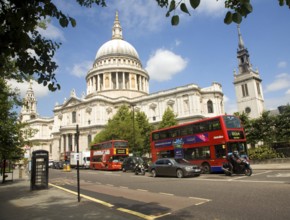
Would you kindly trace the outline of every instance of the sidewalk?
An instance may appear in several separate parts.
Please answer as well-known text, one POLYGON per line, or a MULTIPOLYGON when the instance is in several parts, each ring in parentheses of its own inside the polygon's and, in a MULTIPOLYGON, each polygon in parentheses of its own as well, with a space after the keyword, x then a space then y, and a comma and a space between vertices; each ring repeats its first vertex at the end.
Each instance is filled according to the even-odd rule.
POLYGON ((139 219, 138 217, 129 215, 125 213, 116 210, 116 208, 110 208, 83 198, 78 202, 77 196, 54 187, 49 186, 48 189, 30 191, 30 181, 27 175, 24 174, 22 179, 19 179, 19 170, 15 169, 13 175, 13 181, 9 181, 3 184, 0 183, 0 211, 1 209, 0 219, 11 220, 19 219, 24 220, 47 220, 70 219, 99 219, 128 220, 139 219))
POLYGON ((258 170, 289 170, 290 172, 290 163, 269 163, 267 164, 251 164, 252 169, 255 170, 255 169, 258 170))

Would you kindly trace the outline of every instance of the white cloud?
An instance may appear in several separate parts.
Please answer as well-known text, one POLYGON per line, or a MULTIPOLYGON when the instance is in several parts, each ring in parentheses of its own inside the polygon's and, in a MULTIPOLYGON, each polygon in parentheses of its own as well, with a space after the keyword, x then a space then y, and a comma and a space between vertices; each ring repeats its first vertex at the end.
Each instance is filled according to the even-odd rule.
POLYGON ((290 75, 286 73, 282 73, 278 75, 277 75, 274 81, 270 84, 266 86, 265 92, 271 92, 280 90, 285 89, 290 87, 290 75))
POLYGON ((237 104, 235 100, 230 100, 228 96, 224 95, 223 100, 224 100, 225 112, 227 114, 233 114, 233 113, 238 111, 237 108, 237 104))
POLYGON ((226 12, 224 0, 218 0, 220 1, 214 0, 207 0, 205 1, 201 1, 200 5, 199 6, 196 10, 196 12, 202 15, 212 16, 217 17, 222 15, 226 12))
POLYGON ((284 68, 287 67, 287 62, 286 61, 282 61, 278 63, 278 67, 280 68, 284 68))
MULTIPOLYGON (((27 91, 29 87, 29 82, 18 83, 17 81, 13 80, 9 80, 8 83, 11 87, 12 89, 17 90, 18 90, 20 94, 19 94, 22 98, 25 97, 27 91)), ((39 98, 47 96, 50 93, 47 87, 46 85, 46 87, 41 84, 39 84, 35 81, 32 81, 32 86, 34 93, 35 97, 39 98)))
POLYGON ((83 62, 78 64, 74 64, 72 71, 71 70, 72 75, 74 75, 81 78, 82 77, 86 76, 87 73, 90 68, 91 70, 92 65, 92 61, 83 61, 83 62))
POLYGON ((58 28, 51 23, 48 23, 46 29, 38 28, 39 33, 43 36, 49 39, 56 40, 66 41, 65 40, 65 38, 62 30, 58 28))
MULTIPOLYGON (((111 10, 110 14, 114 13, 117 9, 119 12, 121 25, 136 32, 136 30, 144 33, 144 31, 155 31, 160 29, 160 25, 166 23, 168 19, 165 18, 166 10, 165 8, 160 8, 155 1, 141 0, 135 1, 137 0, 118 0, 113 3, 107 2, 108 7, 107 8, 111 10)), ((106 11, 107 17, 108 15, 108 11, 106 11)), ((111 20, 111 14, 110 17, 111 20)))
POLYGON ((148 60, 145 68, 150 76, 152 80, 161 81, 165 81, 170 80, 173 76, 177 74, 186 68, 187 64, 187 60, 183 58, 179 55, 177 55, 172 52, 168 50, 160 49, 158 49, 148 60))
POLYGON ((270 110, 277 109, 278 105, 279 106, 290 104, 290 90, 288 90, 288 94, 282 95, 278 96, 280 97, 265 98, 265 105, 267 110, 270 110))

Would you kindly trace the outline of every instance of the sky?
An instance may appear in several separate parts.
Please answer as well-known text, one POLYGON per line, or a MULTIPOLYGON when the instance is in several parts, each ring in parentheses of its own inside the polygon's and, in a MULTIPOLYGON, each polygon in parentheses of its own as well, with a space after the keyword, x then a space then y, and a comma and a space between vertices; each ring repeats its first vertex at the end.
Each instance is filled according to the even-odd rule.
MULTIPOLYGON (((178 26, 172 26, 170 18, 165 16, 167 9, 158 7, 156 1, 140 0, 107 0, 107 7, 95 6, 88 8, 79 6, 75 0, 67 1, 54 1, 56 6, 66 14, 76 19, 77 23, 76 27, 61 28, 57 21, 53 19, 42 34, 46 37, 62 43, 54 58, 59 67, 56 72, 56 77, 61 86, 61 91, 51 92, 45 87, 33 82, 33 88, 37 101, 37 110, 39 115, 43 117, 52 117, 55 104, 61 104, 70 97, 70 92, 75 89, 77 97, 81 97, 83 92, 86 92, 86 82, 85 78, 88 71, 92 66, 98 49, 112 37, 112 30, 116 10, 118 12, 124 40, 134 46, 138 53, 144 69, 148 71, 150 77, 149 86, 150 93, 166 90, 189 84, 196 84, 201 88, 208 87, 214 82, 220 83, 224 94, 225 112, 231 114, 237 111, 233 74, 238 68, 237 52, 238 46, 238 36, 237 25, 233 23, 229 25, 224 24, 223 20, 227 11, 224 7, 224 0, 202 0, 197 10, 190 9, 190 16, 178 11, 180 21, 178 26)), ((254 70, 258 70, 262 81, 266 110, 276 110, 278 106, 290 103, 290 10, 286 6, 280 7, 277 0, 252 0, 253 12, 242 21, 240 28, 244 43, 250 54, 250 61, 254 70)), ((10 82, 20 90, 23 98, 28 88, 28 83, 17 85, 10 82)))

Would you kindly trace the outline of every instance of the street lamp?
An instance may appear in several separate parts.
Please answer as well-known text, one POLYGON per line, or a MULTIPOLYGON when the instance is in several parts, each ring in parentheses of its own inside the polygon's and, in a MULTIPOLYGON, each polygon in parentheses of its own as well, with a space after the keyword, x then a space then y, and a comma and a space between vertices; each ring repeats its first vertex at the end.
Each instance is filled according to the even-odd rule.
POLYGON ((133 123, 133 143, 132 150, 134 156, 135 146, 135 107, 136 105, 135 104, 131 104, 131 106, 133 110, 133 121, 132 119, 133 123))

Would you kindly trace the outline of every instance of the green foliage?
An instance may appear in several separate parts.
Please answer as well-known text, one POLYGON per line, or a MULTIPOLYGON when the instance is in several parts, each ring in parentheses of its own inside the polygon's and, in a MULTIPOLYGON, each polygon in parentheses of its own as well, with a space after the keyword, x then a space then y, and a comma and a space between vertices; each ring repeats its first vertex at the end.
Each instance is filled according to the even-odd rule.
MULTIPOLYGON (((77 25, 75 19, 65 14, 56 7, 52 0, 20 0, 0 0, 0 18, 1 22, 0 27, 0 78, 15 79, 18 81, 28 80, 29 76, 35 76, 39 84, 43 84, 43 86, 48 86, 49 90, 54 91, 60 88, 55 75, 55 70, 57 69, 57 65, 53 60, 54 54, 61 44, 45 38, 39 33, 37 27, 44 28, 47 17, 57 19, 59 23, 62 27, 67 27, 70 23, 73 28, 77 25)), ((105 6, 105 1, 97 0, 76 0, 82 6, 89 7, 93 4, 105 6)))
POLYGON ((252 148, 248 149, 248 154, 250 159, 253 160, 260 160, 276 158, 281 158, 285 157, 283 155, 278 153, 273 149, 271 147, 265 146, 258 146, 260 147, 252 148))
POLYGON ((289 103, 286 107, 285 105, 283 109, 282 107, 282 113, 276 117, 275 121, 276 133, 275 131, 277 141, 289 141, 290 139, 290 107, 289 103))
POLYGON ((172 126, 177 125, 177 121, 176 116, 172 110, 168 107, 165 111, 162 117, 162 121, 160 123, 158 127, 158 129, 164 128, 172 126))
MULTIPOLYGON (((226 24, 230 24, 233 22, 239 24, 241 23, 243 18, 246 18, 249 14, 253 12, 253 7, 250 0, 225 0, 225 8, 229 10, 226 14, 224 19, 224 23, 226 24)), ((180 8, 181 12, 186 14, 191 15, 186 4, 188 1, 184 0, 174 1, 176 0, 156 0, 157 4, 162 8, 164 7, 168 8, 169 5, 169 9, 166 14, 166 17, 169 17, 171 12, 175 12, 171 19, 171 23, 173 26, 178 25, 179 21, 179 15, 175 13, 180 8)), ((190 7, 194 10, 198 8, 201 2, 201 0, 189 0, 189 3, 190 7)), ((282 6, 287 5, 290 9, 290 0, 279 0, 279 5, 282 6)), ((205 1, 207 0, 202 0, 205 1)))
POLYGON ((150 133, 153 129, 152 124, 151 126, 146 115, 144 112, 136 111, 136 109, 129 109, 129 107, 125 105, 122 105, 112 119, 110 119, 104 129, 94 137, 93 143, 97 143, 113 139, 120 139, 129 141, 130 152, 135 154, 141 156, 146 153, 150 152, 150 133), (132 119, 134 114, 134 120, 132 119))
POLYGON ((20 148, 24 146, 24 142, 22 130, 24 126, 23 124, 19 123, 17 116, 17 112, 13 111, 14 106, 18 103, 17 99, 17 95, 8 87, 4 79, 0 77, 0 159, 9 159, 17 157, 21 157, 23 153, 22 148, 20 148))
POLYGON ((140 133, 141 137, 141 144, 137 149, 138 155, 141 156, 145 154, 150 152, 150 134, 152 130, 153 132, 153 126, 150 124, 148 119, 145 113, 143 112, 138 111, 136 115, 136 121, 139 128, 140 133))

